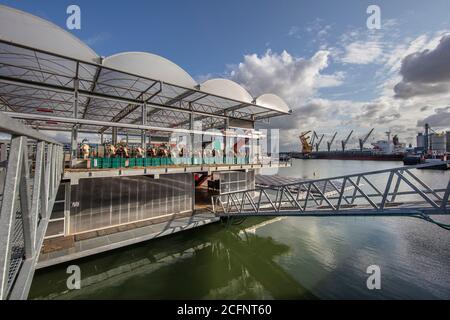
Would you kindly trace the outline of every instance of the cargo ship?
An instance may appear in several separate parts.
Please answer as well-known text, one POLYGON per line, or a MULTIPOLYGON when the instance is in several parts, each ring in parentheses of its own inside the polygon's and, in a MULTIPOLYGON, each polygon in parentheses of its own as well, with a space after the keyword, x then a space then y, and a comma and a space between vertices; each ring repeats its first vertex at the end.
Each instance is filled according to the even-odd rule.
POLYGON ((308 159, 325 159, 348 160, 364 160, 387 161, 402 161, 404 157, 404 153, 397 153, 387 154, 375 152, 371 150, 362 150, 364 151, 356 150, 349 150, 347 151, 325 151, 313 152, 306 154, 299 152, 295 152, 291 153, 291 158, 308 159))
MULTIPOLYGON (((313 142, 309 142, 308 132, 301 134, 300 139, 302 146, 302 152, 291 152, 289 157, 301 159, 325 159, 348 160, 364 160, 387 161, 402 161, 406 153, 406 147, 404 143, 400 143, 397 135, 394 135, 391 141, 391 132, 386 132, 387 136, 387 140, 379 140, 372 144, 373 149, 363 148, 363 142, 360 142, 361 149, 344 150, 351 133, 344 142, 342 140, 342 151, 312 151, 313 142)), ((318 149, 317 144, 315 149, 318 149)))

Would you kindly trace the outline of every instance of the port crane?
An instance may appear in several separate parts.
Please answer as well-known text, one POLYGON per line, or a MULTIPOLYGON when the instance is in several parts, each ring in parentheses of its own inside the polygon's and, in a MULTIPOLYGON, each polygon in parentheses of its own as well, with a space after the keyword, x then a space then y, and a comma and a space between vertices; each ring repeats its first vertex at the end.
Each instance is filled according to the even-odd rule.
POLYGON ((367 141, 368 139, 371 135, 374 130, 374 128, 372 128, 369 132, 363 139, 359 139, 360 152, 361 151, 363 151, 364 145, 367 141))
POLYGON ((327 147, 329 153, 331 151, 331 147, 334 141, 337 134, 337 132, 335 132, 331 140, 332 141, 327 141, 327 147))
POLYGON ((306 131, 308 132, 302 132, 300 136, 299 137, 300 140, 302 145, 302 153, 307 154, 311 153, 312 151, 312 142, 311 144, 308 140, 311 138, 307 135, 312 132, 310 131, 306 131))
POLYGON ((350 138, 354 131, 352 129, 349 135, 348 135, 346 139, 341 141, 342 147, 342 151, 345 151, 346 146, 350 138))
POLYGON ((313 147, 315 143, 315 140, 317 135, 315 131, 313 131, 312 134, 310 142, 311 147, 313 147))
POLYGON ((319 137, 316 132, 314 132, 315 138, 315 142, 316 140, 318 141, 315 145, 316 152, 320 151, 319 150, 319 148, 323 140, 324 136, 324 135, 323 133, 319 139, 319 137))

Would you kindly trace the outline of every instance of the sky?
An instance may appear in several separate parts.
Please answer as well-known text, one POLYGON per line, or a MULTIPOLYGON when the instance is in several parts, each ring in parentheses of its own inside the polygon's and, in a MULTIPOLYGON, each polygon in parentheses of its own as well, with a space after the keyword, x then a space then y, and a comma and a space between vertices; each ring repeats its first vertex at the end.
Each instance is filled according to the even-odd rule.
POLYGON ((262 93, 275 93, 284 99, 293 111, 293 115, 273 119, 263 126, 281 129, 281 151, 299 150, 298 134, 303 131, 312 130, 325 135, 325 140, 338 131, 337 141, 345 138, 351 130, 355 130, 349 146, 356 146, 358 138, 362 137, 372 128, 376 128, 369 142, 385 138, 385 132, 389 130, 399 135, 401 141, 415 144, 415 136, 427 122, 438 132, 450 128, 450 0, 418 1, 358 1, 266 1, 262 0, 230 1, 199 0, 181 1, 101 1, 23 1, 17 1, 0 1, 0 3, 35 14, 66 29, 67 7, 73 3, 81 7, 81 30, 67 30, 85 42, 101 56, 127 51, 146 51, 166 57, 180 66, 199 82, 216 77, 225 77, 240 83, 255 97, 262 93), (380 9, 380 29, 369 29, 366 22, 370 15, 366 11, 369 5, 377 5, 380 9))

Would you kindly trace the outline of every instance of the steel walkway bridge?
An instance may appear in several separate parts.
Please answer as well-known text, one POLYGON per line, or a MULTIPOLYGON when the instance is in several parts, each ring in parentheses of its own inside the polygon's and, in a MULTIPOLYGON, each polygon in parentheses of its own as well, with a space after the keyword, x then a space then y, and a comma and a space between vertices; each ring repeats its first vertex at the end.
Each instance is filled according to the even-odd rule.
POLYGON ((433 164, 420 165, 402 167, 314 180, 300 180, 290 183, 268 183, 253 190, 228 192, 212 197, 212 207, 215 214, 221 217, 241 218, 252 216, 265 216, 269 217, 286 216, 302 217, 313 216, 317 217, 332 216, 411 216, 421 218, 450 230, 450 225, 438 222, 432 219, 429 215, 450 215, 450 180, 443 175, 435 182, 436 186, 429 186, 414 173, 415 169, 429 169, 433 164))
POLYGON ((8 143, 2 146, 9 145, 9 151, 2 150, 2 157, 6 158, 8 152, 8 159, 1 159, 0 174, 0 299, 26 299, 33 278, 35 266, 38 258, 63 171, 63 149, 61 144, 1 113, 0 120, 0 132, 10 135, 8 143))

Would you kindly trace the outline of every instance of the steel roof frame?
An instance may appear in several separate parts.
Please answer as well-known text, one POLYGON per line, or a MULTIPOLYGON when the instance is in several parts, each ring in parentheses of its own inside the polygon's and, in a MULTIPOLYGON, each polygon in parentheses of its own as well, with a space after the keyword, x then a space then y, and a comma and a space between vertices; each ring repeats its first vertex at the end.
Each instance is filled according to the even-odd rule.
MULTIPOLYGON (((226 119, 230 118, 253 121, 284 114, 255 104, 250 104, 204 92, 196 88, 187 88, 113 69, 96 63, 83 61, 6 41, 0 39, 0 104, 18 114, 32 114, 41 115, 37 109, 47 105, 50 111, 65 117, 73 113, 73 118, 82 119, 83 125, 98 125, 98 119, 119 123, 125 119, 130 123, 142 122, 142 113, 136 114, 137 109, 145 105, 154 109, 148 112, 161 119, 167 110, 177 113, 197 114, 205 117, 226 119), (256 109, 257 113, 251 112, 249 108, 256 109)), ((184 125, 186 120, 181 118, 181 121, 170 123, 172 128, 184 125)), ((100 134, 111 126, 105 126, 98 130, 100 134)))

